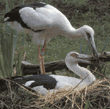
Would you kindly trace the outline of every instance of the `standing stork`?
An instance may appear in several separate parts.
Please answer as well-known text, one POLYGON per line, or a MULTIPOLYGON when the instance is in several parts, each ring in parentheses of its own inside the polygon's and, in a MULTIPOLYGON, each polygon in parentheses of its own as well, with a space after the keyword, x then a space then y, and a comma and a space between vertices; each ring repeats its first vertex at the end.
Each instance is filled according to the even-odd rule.
MULTIPOLYGON (((76 78, 74 77, 70 77, 58 75, 54 75, 52 74, 50 75, 46 74, 42 74, 36 75, 25 77, 16 77, 11 80, 13 80, 18 83, 25 86, 25 87, 29 87, 38 92, 39 93, 43 94, 41 95, 46 95, 47 92, 56 91, 61 88, 63 88, 67 86, 74 87, 77 85, 80 87, 84 85, 87 86, 91 84, 92 82, 96 81, 96 79, 94 75, 87 69, 83 67, 80 67, 78 64, 78 62, 83 60, 81 56, 80 54, 79 56, 79 53, 73 51, 69 53, 68 53, 65 59, 65 62, 68 68, 77 75, 81 77, 81 79, 76 78)), ((8 84, 4 84, 3 80, 0 80, 0 91, 2 91, 6 89, 7 85, 8 84)))
POLYGON ((50 5, 43 2, 35 2, 34 4, 26 5, 21 5, 13 9, 9 12, 5 14, 4 18, 4 22, 8 22, 8 23, 12 28, 17 30, 18 31, 23 31, 31 34, 32 36, 33 34, 33 41, 37 43, 38 45, 38 58, 40 66, 41 73, 44 74, 45 74, 44 60, 43 55, 45 51, 46 46, 48 42, 50 39, 51 38, 58 35, 63 35, 70 39, 74 39, 78 38, 85 37, 86 39, 89 43, 92 48, 94 56, 97 56, 98 59, 98 57, 96 48, 94 40, 94 31, 90 26, 86 25, 82 26, 81 28, 75 29, 71 24, 65 15, 56 8, 50 5), (42 43, 43 47, 41 51, 40 50, 40 46, 42 43))

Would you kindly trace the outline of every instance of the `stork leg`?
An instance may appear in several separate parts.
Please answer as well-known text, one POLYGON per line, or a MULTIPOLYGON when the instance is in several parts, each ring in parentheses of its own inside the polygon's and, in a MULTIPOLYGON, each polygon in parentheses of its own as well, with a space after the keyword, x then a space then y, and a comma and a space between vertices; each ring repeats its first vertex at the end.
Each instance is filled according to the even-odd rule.
POLYGON ((44 59, 44 56, 43 55, 45 51, 46 46, 46 42, 45 42, 43 47, 40 54, 40 45, 37 46, 39 46, 38 49, 38 58, 40 66, 41 74, 45 74, 44 59))
POLYGON ((42 51, 43 54, 45 51, 46 46, 46 42, 45 40, 44 45, 41 51, 42 51))
POLYGON ((43 57, 45 50, 46 46, 46 42, 44 42, 44 45, 41 51, 41 59, 43 71, 43 74, 45 74, 45 70, 44 61, 44 55, 43 57))
POLYGON ((38 59, 40 67, 41 74, 43 74, 43 66, 42 68, 43 65, 42 64, 40 51, 40 45, 38 45, 38 59))

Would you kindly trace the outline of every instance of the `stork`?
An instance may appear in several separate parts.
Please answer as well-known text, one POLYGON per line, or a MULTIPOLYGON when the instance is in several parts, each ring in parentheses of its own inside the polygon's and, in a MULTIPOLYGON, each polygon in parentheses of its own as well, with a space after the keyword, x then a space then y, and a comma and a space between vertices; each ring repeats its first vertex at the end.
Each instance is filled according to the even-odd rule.
MULTIPOLYGON (((80 87, 85 85, 86 86, 90 85, 92 83, 97 80, 96 79, 95 76, 87 69, 83 67, 80 67, 78 64, 78 62, 83 60, 81 56, 80 54, 79 56, 79 53, 73 51, 69 53, 68 53, 65 59, 65 62, 68 68, 77 75, 81 77, 81 79, 80 79, 73 77, 62 76, 60 75, 55 75, 51 74, 51 75, 46 74, 42 74, 30 76, 24 77, 19 77, 13 78, 14 81, 20 84, 26 86, 24 87, 29 87, 36 91, 37 93, 38 91, 38 94, 46 95, 47 92, 58 91, 58 89, 63 88, 67 86, 74 87, 77 85, 80 87)), ((3 89, 6 85, 7 87, 7 84, 3 84, 3 83, 0 79, 0 89, 1 91, 3 85, 3 89)))
POLYGON ((74 39, 78 38, 85 37, 86 39, 89 43, 92 48, 93 52, 93 55, 97 57, 98 58, 97 52, 94 40, 94 31, 90 26, 86 25, 83 26, 77 29, 74 28, 69 21, 65 15, 56 8, 50 5, 43 2, 35 2, 35 3, 28 5, 22 5, 18 6, 5 14, 4 18, 4 22, 8 22, 8 26, 9 25, 14 29, 21 32, 22 31, 31 34, 33 37, 33 42, 36 42, 38 45, 38 58, 40 66, 41 73, 44 74, 45 74, 44 60, 43 55, 45 51, 46 46, 50 39, 51 38, 58 35, 62 35, 65 36, 70 39, 74 39), (43 47, 41 51, 40 50, 40 45, 43 45, 43 47))

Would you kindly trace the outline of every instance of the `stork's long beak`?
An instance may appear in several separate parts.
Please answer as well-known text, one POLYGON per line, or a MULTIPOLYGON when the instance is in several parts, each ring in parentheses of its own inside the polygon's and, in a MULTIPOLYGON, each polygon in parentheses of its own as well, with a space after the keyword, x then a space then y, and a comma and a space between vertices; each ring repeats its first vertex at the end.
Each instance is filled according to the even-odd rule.
POLYGON ((90 46, 91 46, 94 57, 96 57, 98 62, 99 62, 99 59, 97 51, 95 44, 94 39, 93 37, 89 37, 88 40, 90 46))

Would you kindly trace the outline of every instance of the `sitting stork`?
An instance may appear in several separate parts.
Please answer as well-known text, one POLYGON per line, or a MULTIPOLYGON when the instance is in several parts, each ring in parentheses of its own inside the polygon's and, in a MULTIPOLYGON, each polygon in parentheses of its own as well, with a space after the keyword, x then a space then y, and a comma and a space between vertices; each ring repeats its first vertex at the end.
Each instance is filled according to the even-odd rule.
MULTIPOLYGON (((68 53, 65 59, 66 66, 73 72, 77 75, 81 77, 81 79, 73 77, 62 76, 60 75, 56 75, 50 74, 52 75, 46 74, 42 74, 30 76, 24 77, 15 77, 10 79, 22 85, 27 88, 31 88, 37 92, 38 92, 38 94, 46 95, 47 92, 58 91, 58 89, 63 88, 67 86, 71 87, 75 87, 77 85, 80 87, 85 85, 86 86, 90 85, 92 83, 97 80, 96 79, 95 76, 87 69, 83 67, 80 67, 78 64, 78 62, 83 60, 81 56, 80 54, 79 56, 79 53, 73 51, 69 53, 68 53)), ((4 80, 1 79, 0 82, 0 91, 3 91, 7 89, 7 85, 4 80)))

